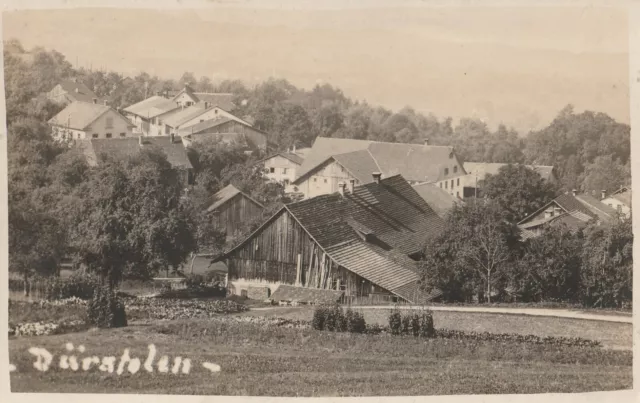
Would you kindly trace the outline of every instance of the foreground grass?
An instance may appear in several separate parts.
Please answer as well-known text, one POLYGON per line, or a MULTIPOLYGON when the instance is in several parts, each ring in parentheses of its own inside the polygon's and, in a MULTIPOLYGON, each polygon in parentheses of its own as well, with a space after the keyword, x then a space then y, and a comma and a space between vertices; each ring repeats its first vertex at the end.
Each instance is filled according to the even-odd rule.
MULTIPOLYGON (((499 333, 516 333, 524 335, 578 337, 600 341, 604 347, 609 348, 632 350, 633 336, 632 324, 550 317, 470 312, 432 311, 436 328, 445 328, 454 330, 499 333)), ((274 307, 274 309, 250 311, 241 314, 249 316, 274 316, 291 319, 302 320, 311 320, 313 313, 313 307, 274 307)), ((384 325, 388 324, 389 309, 365 309, 353 308, 363 314, 367 323, 384 325)))
POLYGON ((407 337, 356 335, 262 326, 257 324, 212 320, 142 322, 123 329, 100 330, 62 335, 15 339, 9 340, 10 360, 18 369, 10 375, 12 392, 121 393, 316 396, 415 395, 507 393, 581 392, 626 389, 632 386, 631 352, 561 346, 553 347, 520 343, 495 343, 438 339, 426 340, 407 337), (87 355, 120 357, 125 347, 131 348, 131 356, 146 359, 148 343, 154 343, 161 354, 191 358, 194 363, 190 375, 180 375, 139 372, 120 376, 95 370, 74 372, 57 368, 56 363, 67 342, 85 346, 87 355), (34 358, 26 351, 33 346, 44 347, 54 355, 53 368, 44 374, 33 369, 34 358), (203 361, 213 362, 221 366, 221 372, 212 374, 200 366, 203 361))

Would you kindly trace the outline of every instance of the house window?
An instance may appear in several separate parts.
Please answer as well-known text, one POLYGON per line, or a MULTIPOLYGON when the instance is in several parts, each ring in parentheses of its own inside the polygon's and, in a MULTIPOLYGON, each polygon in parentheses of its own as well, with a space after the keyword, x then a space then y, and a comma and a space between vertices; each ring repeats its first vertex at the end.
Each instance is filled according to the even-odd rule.
POLYGON ((451 180, 451 187, 453 190, 454 184, 454 180, 451 180))
POLYGON ((327 179, 324 179, 324 183, 327 183, 327 179))
POLYGON ((281 173, 286 174, 287 174, 287 168, 283 168, 283 172, 281 173))
POLYGON ((617 208, 618 213, 621 213, 622 211, 622 206, 620 205, 618 205, 617 208))
POLYGON ((446 190, 448 187, 448 182, 444 182, 445 188, 446 190))
POLYGON ((447 168, 445 168, 444 173, 445 176, 448 175, 449 171, 449 169, 447 168))
POLYGON ((460 198, 459 193, 460 192, 456 192, 456 197, 459 198, 460 198))
POLYGON ((456 173, 457 173, 457 166, 454 166, 453 168, 453 172, 456 173))
POLYGON ((441 181, 439 185, 440 185, 440 188, 444 187, 443 186, 443 184, 441 181))
POLYGON ((126 137, 126 133, 125 132, 121 132, 120 135, 120 137, 126 137))
POLYGON ((317 182, 317 178, 313 178, 313 181, 316 182, 317 182))
POLYGON ((113 126, 113 117, 107 117, 106 120, 106 128, 112 128, 113 126))
POLYGON ((290 183, 288 179, 285 179, 284 182, 285 185, 289 185, 289 183, 290 183))
POLYGON ((218 109, 214 110, 214 114, 218 114, 218 110, 216 110, 218 109))
POLYGON ((92 136, 92 138, 98 138, 98 133, 93 133, 92 136))
POLYGON ((112 138, 112 133, 106 133, 106 138, 112 138))
POLYGON ((274 167, 270 167, 269 170, 270 173, 274 173, 275 172, 275 168, 274 167))
POLYGON ((459 177, 456 181, 456 186, 460 186, 460 182, 459 177))

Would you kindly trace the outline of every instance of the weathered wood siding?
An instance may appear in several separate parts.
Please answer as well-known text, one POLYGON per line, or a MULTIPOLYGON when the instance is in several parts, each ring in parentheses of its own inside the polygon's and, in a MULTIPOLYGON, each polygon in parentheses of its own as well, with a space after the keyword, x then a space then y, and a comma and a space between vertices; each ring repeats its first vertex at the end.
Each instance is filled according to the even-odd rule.
POLYGON ((222 228, 225 228, 227 234, 232 234, 237 230, 241 229, 246 223, 258 217, 262 214, 263 208, 241 194, 240 193, 217 209, 217 214, 213 214, 213 220, 215 224, 222 228))
POLYGON ((257 280, 316 288, 343 290, 346 296, 367 296, 371 293, 389 293, 384 290, 332 261, 288 212, 284 210, 265 227, 227 257, 226 262, 229 272, 229 280, 242 279, 248 281, 257 280), (300 264, 298 270, 298 256, 300 256, 300 264))

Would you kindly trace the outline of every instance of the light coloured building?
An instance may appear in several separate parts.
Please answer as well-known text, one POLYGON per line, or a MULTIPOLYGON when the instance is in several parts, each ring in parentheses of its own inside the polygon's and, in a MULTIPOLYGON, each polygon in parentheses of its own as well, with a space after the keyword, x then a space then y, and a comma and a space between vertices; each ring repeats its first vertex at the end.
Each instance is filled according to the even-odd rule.
POLYGON ((632 208, 631 201, 631 187, 623 187, 607 197, 606 193, 603 190, 602 194, 602 198, 601 202, 606 205, 614 209, 619 213, 627 217, 630 217, 632 208))
POLYGON ((131 137, 133 134, 132 130, 134 126, 129 120, 112 108, 106 105, 96 103, 78 102, 73 102, 51 119, 48 122, 52 129, 52 134, 55 139, 63 141, 87 139, 110 139, 131 137))
POLYGON ((297 151, 295 147, 285 152, 281 152, 273 154, 257 163, 264 169, 265 175, 269 180, 282 183, 285 187, 285 192, 288 193, 298 192, 298 188, 292 184, 296 178, 296 173, 300 168, 304 160, 304 153, 297 151))
POLYGON ((462 197, 462 185, 457 179, 466 174, 462 164, 451 147, 422 144, 390 143, 365 140, 342 139, 318 137, 303 162, 293 183, 306 198, 337 192, 339 183, 353 179, 357 185, 373 182, 372 173, 378 172, 385 178, 400 174, 411 184, 426 183, 442 184, 450 195, 462 197))
POLYGON ((158 95, 156 95, 128 107, 124 109, 123 113, 135 126, 134 133, 146 136, 160 136, 165 135, 164 130, 164 120, 183 110, 173 101, 158 95))

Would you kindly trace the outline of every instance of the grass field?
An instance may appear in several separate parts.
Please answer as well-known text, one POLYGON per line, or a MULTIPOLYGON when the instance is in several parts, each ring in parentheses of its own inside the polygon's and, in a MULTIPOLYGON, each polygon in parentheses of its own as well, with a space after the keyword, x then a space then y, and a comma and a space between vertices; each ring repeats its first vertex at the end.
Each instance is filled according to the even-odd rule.
POLYGON ((61 335, 9 339, 10 361, 18 369, 10 375, 12 392, 125 393, 320 396, 413 395, 505 393, 582 392, 626 389, 632 386, 631 352, 563 346, 549 346, 509 342, 505 343, 435 339, 428 340, 386 335, 360 335, 262 326, 257 324, 220 320, 180 320, 137 323, 122 329, 97 330, 61 335), (145 360, 149 343, 155 343, 159 354, 189 358, 194 362, 190 375, 179 375, 141 372, 119 375, 93 370, 76 372, 57 368, 57 361, 67 342, 85 346, 86 353, 78 355, 80 359, 89 355, 119 357, 125 348, 131 348, 131 356, 145 360), (42 373, 33 368, 34 357, 27 351, 33 346, 45 348, 54 355, 52 367, 48 372, 42 373), (211 373, 200 366, 205 361, 221 365, 221 372, 211 373))
MULTIPOLYGON (((528 335, 578 337, 600 341, 607 348, 632 350, 633 335, 632 324, 549 317, 486 313, 469 312, 433 311, 435 327, 456 330, 498 333, 515 333, 528 335)), ((309 307, 274 307, 273 309, 248 311, 241 315, 260 316, 274 316, 291 319, 308 320, 312 319, 313 309, 309 307)), ((387 317, 390 310, 378 309, 356 309, 364 314, 365 320, 369 323, 387 324, 387 317)))

